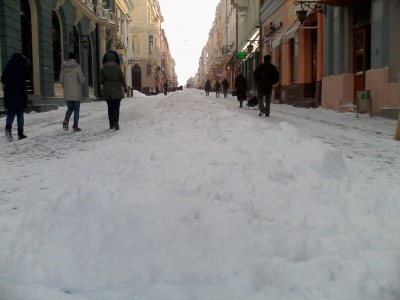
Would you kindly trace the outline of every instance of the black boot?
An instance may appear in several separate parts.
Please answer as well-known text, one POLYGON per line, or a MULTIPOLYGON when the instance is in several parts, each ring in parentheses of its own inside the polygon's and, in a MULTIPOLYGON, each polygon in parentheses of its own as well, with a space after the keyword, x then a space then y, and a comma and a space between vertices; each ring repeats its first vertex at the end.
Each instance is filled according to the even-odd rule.
POLYGON ((24 139, 28 137, 25 135, 24 136, 24 132, 23 128, 21 129, 22 128, 18 128, 18 140, 24 139))
POLYGON ((6 125, 5 130, 5 134, 6 138, 9 142, 13 141, 12 132, 11 133, 12 127, 12 125, 6 125))
POLYGON ((68 126, 69 120, 64 120, 63 123, 63 130, 68 131, 68 126))

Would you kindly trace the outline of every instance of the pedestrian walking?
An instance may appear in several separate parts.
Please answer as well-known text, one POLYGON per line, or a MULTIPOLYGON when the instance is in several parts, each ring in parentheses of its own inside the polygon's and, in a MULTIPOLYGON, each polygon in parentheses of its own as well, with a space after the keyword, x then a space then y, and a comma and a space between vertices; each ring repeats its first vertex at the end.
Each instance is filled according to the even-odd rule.
POLYGON ((247 93, 248 89, 247 80, 242 73, 240 73, 236 76, 235 80, 234 85, 236 91, 237 99, 238 100, 240 104, 239 108, 243 108, 243 100, 244 102, 247 98, 247 93))
POLYGON ((209 96, 209 92, 211 91, 211 83, 209 79, 208 79, 205 84, 204 88, 206 93, 206 96, 209 96))
POLYGON ((223 81, 222 80, 222 85, 224 96, 224 98, 227 98, 228 91, 229 85, 228 81, 225 77, 223 81))
POLYGON ((165 81, 165 84, 164 82, 163 87, 164 95, 167 95, 168 94, 168 90, 169 86, 167 81, 165 81))
POLYGON ((270 108, 273 85, 279 81, 279 72, 275 66, 271 62, 271 55, 265 55, 263 63, 257 66, 253 74, 253 79, 257 86, 257 98, 259 106, 260 113, 259 114, 260 118, 264 113, 265 117, 270 117, 270 108), (264 103, 264 97, 265 99, 265 106, 264 103))
POLYGON ((17 124, 18 140, 23 139, 28 137, 24 133, 24 109, 27 108, 28 100, 27 86, 26 81, 31 79, 31 75, 29 69, 29 60, 20 53, 13 53, 4 70, 1 77, 1 81, 4 85, 4 106, 7 110, 5 131, 5 135, 8 141, 13 141, 12 130, 12 126, 16 116, 17 118, 17 124))
POLYGON ((121 101, 127 91, 127 86, 124 75, 120 67, 120 58, 118 54, 114 51, 108 51, 103 58, 103 66, 100 71, 99 78, 99 83, 103 85, 103 92, 102 90, 103 98, 107 101, 108 111, 108 116, 110 127, 110 129, 118 130, 120 129, 119 125, 120 107, 121 101))
POLYGON ((216 93, 216 98, 219 98, 220 96, 221 84, 217 79, 216 82, 214 86, 214 89, 216 93))
POLYGON ((61 67, 60 78, 59 77, 60 83, 64 90, 63 93, 63 97, 67 104, 67 109, 63 123, 63 130, 68 131, 69 120, 72 114, 74 114, 73 125, 73 132, 78 132, 82 130, 78 127, 80 110, 80 106, 82 98, 82 85, 84 84, 85 80, 82 70, 79 64, 76 60, 76 55, 71 51, 68 56, 68 61, 63 62, 61 67))

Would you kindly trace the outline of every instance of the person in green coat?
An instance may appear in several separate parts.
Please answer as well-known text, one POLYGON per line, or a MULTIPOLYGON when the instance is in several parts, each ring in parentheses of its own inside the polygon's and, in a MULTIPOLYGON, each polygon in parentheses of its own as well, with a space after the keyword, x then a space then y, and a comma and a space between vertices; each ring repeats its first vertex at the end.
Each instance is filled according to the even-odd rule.
POLYGON ((104 100, 106 100, 108 108, 108 114, 110 129, 118 130, 120 129, 119 124, 120 107, 121 99, 124 98, 124 95, 127 91, 127 86, 124 75, 120 67, 120 58, 118 54, 114 51, 108 51, 103 58, 103 66, 100 72, 99 79, 99 83, 103 85, 102 96, 104 100))

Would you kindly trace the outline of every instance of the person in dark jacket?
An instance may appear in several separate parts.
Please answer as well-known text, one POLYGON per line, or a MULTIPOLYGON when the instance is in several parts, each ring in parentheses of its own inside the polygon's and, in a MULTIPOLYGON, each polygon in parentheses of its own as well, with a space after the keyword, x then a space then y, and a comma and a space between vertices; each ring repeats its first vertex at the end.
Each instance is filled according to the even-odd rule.
POLYGON ((211 91, 211 83, 209 79, 208 79, 205 84, 204 88, 206 93, 206 96, 209 96, 209 92, 211 91))
POLYGON ((60 83, 64 90, 63 96, 65 101, 67 102, 67 109, 63 123, 63 129, 68 131, 69 120, 73 112, 74 115, 73 128, 73 132, 78 132, 82 130, 78 126, 79 121, 80 105, 82 98, 82 85, 84 84, 85 80, 82 70, 80 66, 76 61, 76 57, 74 53, 70 52, 68 56, 69 60, 64 62, 61 67, 60 78, 60 83))
POLYGON ((120 67, 120 58, 118 54, 114 51, 108 51, 103 58, 103 66, 100 71, 99 78, 99 83, 103 85, 102 96, 107 102, 108 110, 108 114, 110 129, 120 130, 119 124, 120 108, 121 99, 124 98, 124 92, 127 93, 127 86, 124 75, 120 67))
POLYGON ((12 131, 12 127, 15 117, 17 117, 18 135, 19 140, 27 137, 24 133, 24 110, 27 106, 28 100, 27 86, 26 81, 31 79, 31 75, 29 70, 28 59, 21 53, 13 53, 4 70, 1 77, 1 81, 4 85, 4 106, 7 110, 5 134, 8 141, 13 141, 12 131))
POLYGON ((260 113, 259 114, 260 118, 264 113, 265 117, 269 117, 270 113, 270 108, 273 85, 279 81, 279 72, 275 66, 271 62, 271 55, 264 55, 264 61, 262 64, 258 65, 253 74, 254 81, 257 85, 257 101, 258 99, 260 113), (264 96, 266 101, 264 106, 264 96))
POLYGON ((228 93, 229 84, 227 79, 226 78, 222 81, 222 85, 224 96, 224 98, 226 98, 228 93))
POLYGON ((243 100, 244 102, 247 98, 247 92, 248 88, 247 81, 243 74, 241 73, 239 73, 235 79, 235 81, 234 86, 236 91, 237 97, 238 102, 239 100, 240 106, 238 107, 243 108, 243 100))
POLYGON ((167 81, 165 81, 165 84, 164 82, 163 87, 164 95, 167 95, 168 94, 168 90, 169 86, 167 81))
POLYGON ((217 79, 216 82, 214 86, 214 89, 216 93, 216 98, 219 98, 221 87, 221 85, 219 81, 217 79))

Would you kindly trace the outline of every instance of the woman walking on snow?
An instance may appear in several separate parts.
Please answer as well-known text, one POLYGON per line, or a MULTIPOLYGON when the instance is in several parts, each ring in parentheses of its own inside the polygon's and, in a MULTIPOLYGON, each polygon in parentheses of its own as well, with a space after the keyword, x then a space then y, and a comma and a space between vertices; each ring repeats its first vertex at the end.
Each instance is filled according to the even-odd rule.
POLYGON ((108 114, 110 129, 120 130, 119 124, 120 106, 121 100, 124 96, 124 92, 127 93, 127 85, 122 71, 120 67, 120 59, 118 54, 114 51, 108 51, 103 58, 103 66, 100 71, 99 78, 99 83, 103 85, 103 89, 102 93, 103 97, 107 102, 108 110, 108 114))
POLYGON ((12 131, 12 127, 15 117, 17 117, 18 135, 18 140, 28 137, 24 133, 24 110, 27 106, 28 101, 28 97, 26 80, 31 79, 28 63, 28 59, 20 53, 14 53, 11 57, 7 64, 1 77, 1 81, 4 85, 4 106, 7 110, 5 133, 5 135, 8 141, 13 141, 12 131))
POLYGON ((68 131, 68 126, 69 120, 73 112, 74 115, 73 126, 73 132, 78 132, 82 130, 78 126, 79 120, 80 106, 82 98, 82 86, 85 80, 82 70, 80 66, 76 61, 76 57, 74 53, 70 52, 68 56, 69 60, 64 62, 61 67, 60 78, 60 83, 64 90, 64 99, 67 103, 67 110, 63 124, 63 129, 68 131))
POLYGON ((239 108, 242 108, 243 100, 244 102, 247 98, 247 92, 248 88, 247 81, 243 74, 241 73, 239 73, 236 78, 235 81, 234 86, 236 90, 237 98, 240 104, 239 108))

